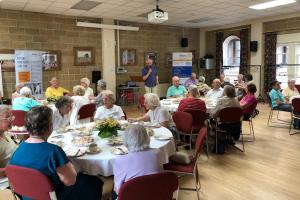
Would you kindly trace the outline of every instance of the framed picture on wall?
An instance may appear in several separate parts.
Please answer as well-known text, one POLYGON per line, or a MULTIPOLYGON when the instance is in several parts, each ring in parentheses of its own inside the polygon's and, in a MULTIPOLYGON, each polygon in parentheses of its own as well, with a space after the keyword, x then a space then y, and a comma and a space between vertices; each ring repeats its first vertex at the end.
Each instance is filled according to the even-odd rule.
POLYGON ((49 51, 45 51, 42 55, 42 66, 43 70, 48 71, 57 70, 61 70, 61 51, 57 50, 47 50, 49 51))
POLYGON ((15 71, 15 53, 13 49, 0 49, 0 61, 2 65, 1 66, 2 71, 15 71))
POLYGON ((137 63, 136 50, 134 49, 121 49, 120 54, 121 65, 124 66, 133 66, 137 65, 137 63))
POLYGON ((159 60, 158 53, 152 52, 146 52, 145 55, 145 61, 149 58, 153 60, 153 64, 156 66, 159 66, 159 60))
POLYGON ((169 67, 167 68, 172 67, 172 53, 166 53, 165 56, 165 67, 169 67))
POLYGON ((77 66, 82 66, 95 65, 95 51, 93 47, 75 47, 73 48, 74 58, 74 65, 77 66))

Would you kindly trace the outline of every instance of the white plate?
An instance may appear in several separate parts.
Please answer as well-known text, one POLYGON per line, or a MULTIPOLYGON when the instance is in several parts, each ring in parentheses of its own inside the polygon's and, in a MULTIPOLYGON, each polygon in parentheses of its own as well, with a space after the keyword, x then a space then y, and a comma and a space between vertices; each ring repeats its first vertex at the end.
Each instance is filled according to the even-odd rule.
POLYGON ((157 135, 153 137, 157 140, 169 140, 173 137, 172 136, 164 135, 157 135))
POLYGON ((123 155, 128 154, 128 151, 126 147, 124 146, 117 146, 119 147, 114 147, 111 149, 111 153, 117 155, 123 155))
POLYGON ((69 148, 65 150, 66 155, 69 157, 79 157, 84 155, 85 153, 85 151, 81 149, 75 148, 69 148))
POLYGON ((90 151, 88 147, 87 149, 86 152, 88 154, 96 154, 102 151, 101 150, 99 147, 97 147, 97 151, 90 151))

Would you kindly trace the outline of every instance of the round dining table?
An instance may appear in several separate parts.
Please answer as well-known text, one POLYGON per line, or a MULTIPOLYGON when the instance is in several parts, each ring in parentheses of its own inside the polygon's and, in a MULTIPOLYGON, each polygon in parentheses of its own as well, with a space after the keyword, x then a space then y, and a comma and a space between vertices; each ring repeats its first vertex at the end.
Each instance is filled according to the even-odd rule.
MULTIPOLYGON (((176 112, 179 106, 180 100, 174 99, 164 99, 160 101, 161 107, 169 111, 170 112, 176 112)), ((201 99, 204 101, 205 101, 206 105, 207 113, 213 113, 211 112, 215 109, 216 105, 216 102, 212 100, 201 99)))
MULTIPOLYGON (((109 176, 113 175, 113 167, 115 159, 123 155, 116 155, 111 152, 115 147, 108 144, 108 139, 103 139, 98 136, 98 131, 93 131, 91 136, 93 137, 94 141, 100 149, 100 153, 92 154, 85 153, 84 155, 77 157, 68 157, 74 165, 76 170, 90 175, 96 175, 109 176)), ((150 137, 150 148, 160 149, 161 154, 160 159, 161 164, 169 163, 169 157, 176 153, 176 149, 174 140, 172 134, 170 130, 164 127, 158 128, 153 128, 153 136, 150 137), (156 140, 157 136, 164 136, 162 140, 157 139, 156 140)), ((84 151, 88 150, 88 147, 81 147, 75 146, 72 142, 74 137, 70 131, 63 133, 58 133, 55 131, 52 133, 48 140, 51 143, 57 143, 57 141, 62 141, 64 144, 63 149, 66 153, 68 148, 77 148, 81 150, 79 151, 84 151)), ((118 130, 118 136, 122 136, 125 131, 118 130)), ((89 125, 92 123, 88 123, 89 125)))

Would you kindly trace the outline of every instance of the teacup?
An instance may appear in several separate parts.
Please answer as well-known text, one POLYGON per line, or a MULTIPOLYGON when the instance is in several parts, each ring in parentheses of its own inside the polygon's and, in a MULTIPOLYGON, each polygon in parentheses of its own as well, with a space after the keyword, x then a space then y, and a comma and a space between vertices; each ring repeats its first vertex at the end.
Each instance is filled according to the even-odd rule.
POLYGON ((98 151, 98 147, 96 143, 93 143, 89 145, 89 151, 92 152, 97 152, 98 151))

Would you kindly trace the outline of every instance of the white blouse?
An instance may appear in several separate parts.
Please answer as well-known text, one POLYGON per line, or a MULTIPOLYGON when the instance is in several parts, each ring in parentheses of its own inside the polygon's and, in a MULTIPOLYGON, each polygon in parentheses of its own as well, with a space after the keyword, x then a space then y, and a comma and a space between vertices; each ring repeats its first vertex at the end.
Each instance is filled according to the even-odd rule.
POLYGON ((150 122, 155 124, 159 124, 163 122, 171 120, 170 119, 169 112, 161 107, 162 106, 159 106, 154 109, 156 110, 150 110, 145 114, 150 118, 150 122))
POLYGON ((97 108, 96 113, 94 118, 97 119, 101 119, 99 120, 103 119, 110 118, 110 117, 118 120, 121 120, 125 115, 121 107, 116 105, 113 105, 113 107, 109 109, 105 108, 105 106, 101 106, 97 108))
POLYGON ((62 118, 61 114, 60 114, 58 109, 54 106, 55 107, 51 107, 53 111, 53 130, 58 130, 56 129, 62 128, 68 126, 70 122, 70 118, 71 112, 68 113, 70 114, 64 115, 62 118))
POLYGON ((79 109, 84 105, 85 105, 89 103, 89 99, 87 97, 83 96, 73 96, 71 97, 73 100, 73 105, 70 117, 70 123, 71 127, 73 125, 79 124, 79 121, 77 119, 79 109))

